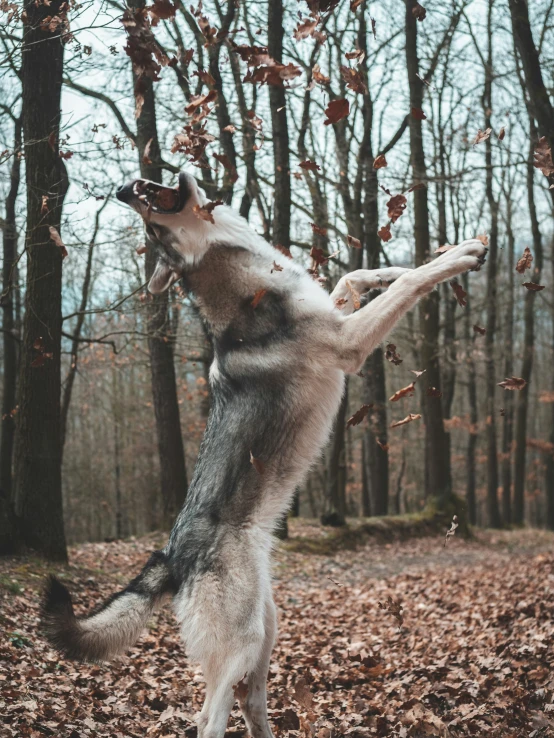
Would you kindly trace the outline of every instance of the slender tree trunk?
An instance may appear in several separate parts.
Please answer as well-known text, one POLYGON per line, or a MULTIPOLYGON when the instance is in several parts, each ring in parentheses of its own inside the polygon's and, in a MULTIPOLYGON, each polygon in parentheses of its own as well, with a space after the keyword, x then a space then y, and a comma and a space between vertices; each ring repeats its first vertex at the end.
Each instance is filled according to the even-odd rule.
MULTIPOLYGON (((512 451, 514 408, 514 397, 512 392, 506 392, 504 399, 504 411, 502 445, 502 517, 505 525, 510 525, 512 520, 511 492, 512 482, 512 451)), ((513 341, 514 319, 514 253, 515 241, 512 226, 512 202, 510 193, 507 199, 507 211, 506 215, 508 247, 508 303, 507 307, 504 337, 504 377, 511 377, 513 373, 513 341)))
MULTIPOLYGON (((151 296, 148 302, 148 341, 150 356, 153 401, 155 413, 158 443, 164 523, 167 527, 172 524, 176 514, 184 502, 188 485, 180 420, 173 352, 174 339, 170 330, 168 292, 159 295, 151 296)), ((162 183, 161 158, 157 130, 155 97, 152 80, 144 74, 141 78, 141 91, 144 97, 144 103, 137 121, 137 145, 141 177, 162 183), (151 142, 149 156, 145 161, 144 153, 148 142, 151 142)), ((155 249, 147 248, 145 262, 145 273, 148 280, 152 274, 156 263, 155 249)), ((133 0, 129 3, 131 8, 141 8, 145 6, 144 0, 133 0)), ((133 70, 133 80, 136 88, 137 76, 133 70)))
POLYGON ((328 454, 327 464, 326 497, 326 509, 321 517, 321 523, 325 525, 340 526, 345 525, 346 505, 345 489, 346 485, 345 440, 345 431, 348 402, 348 384, 346 381, 344 394, 339 410, 328 454))
MULTIPOLYGON (((529 290, 525 293, 524 316, 523 360, 520 375, 528 384, 518 393, 515 424, 514 487, 513 521, 517 525, 522 525, 524 521, 525 509, 525 473, 528 407, 529 397, 529 386, 533 367, 535 334, 534 309, 536 292, 529 290)), ((533 145, 536 141, 536 132, 531 118, 531 135, 530 148, 527 166, 527 180, 528 202, 531 223, 533 242, 534 259, 530 282, 540 283, 543 261, 542 241, 536 209, 534 193, 534 186, 533 145)))
POLYGON ((59 152, 60 105, 64 47, 58 30, 52 33, 40 26, 47 15, 55 16, 60 13, 61 0, 54 0, 47 6, 29 0, 25 5, 27 20, 23 28, 22 63, 22 77, 23 100, 22 111, 26 166, 27 210, 26 248, 28 257, 24 323, 20 362, 18 415, 15 454, 15 506, 25 543, 47 558, 65 561, 67 557, 62 507, 60 413, 60 383, 62 252, 52 239, 49 227, 60 229, 61 212, 67 187, 67 174, 59 152))
MULTIPOLYGON (((425 423, 425 434, 426 496, 434 498, 439 509, 445 509, 452 497, 452 486, 448 437, 444 427, 442 404, 439 398, 428 396, 424 388, 422 399, 425 423)), ((426 370, 425 384, 441 391, 441 382, 439 360, 439 292, 435 291, 420 302, 420 331, 422 339, 421 354, 422 364, 421 368, 426 370)), ((416 0, 406 0, 406 55, 411 107, 421 109, 423 100, 423 84, 419 77, 419 61, 417 47, 417 22, 412 11, 416 5, 416 0)), ((413 191, 415 247, 415 262, 417 268, 430 258, 429 216, 427 187, 413 191)), ((421 120, 411 114, 409 123, 410 131, 411 165, 414 181, 425 182, 427 177, 421 120)))
MULTIPOLYGON (((550 453, 546 455, 545 472, 546 510, 546 525, 549 530, 554 530, 554 454, 550 453)), ((554 447, 554 403, 551 403, 550 408, 551 424, 549 441, 554 447)), ((551 355, 554 362, 554 301, 551 301, 551 308, 552 344, 553 349, 551 355)), ((551 266, 552 272, 554 275, 554 237, 551 242, 551 266)), ((551 378, 550 389, 554 394, 554 372, 551 372, 551 378)))
POLYGON ((366 436, 362 439, 362 517, 371 517, 371 503, 369 481, 369 476, 368 452, 367 448, 368 440, 366 436))

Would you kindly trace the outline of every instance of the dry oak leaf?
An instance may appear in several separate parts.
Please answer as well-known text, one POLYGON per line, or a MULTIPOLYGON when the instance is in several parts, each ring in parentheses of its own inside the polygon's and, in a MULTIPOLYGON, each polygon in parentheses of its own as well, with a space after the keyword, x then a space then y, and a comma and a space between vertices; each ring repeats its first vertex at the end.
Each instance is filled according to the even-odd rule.
POLYGON ((299 164, 299 167, 305 170, 314 171, 322 170, 321 169, 321 167, 316 163, 312 161, 308 159, 303 161, 299 164))
POLYGON ((330 77, 323 74, 320 70, 320 67, 317 63, 312 70, 312 77, 315 82, 322 85, 330 84, 330 77))
POLYGON ((389 595, 384 603, 379 601, 378 602, 379 608, 389 612, 394 616, 398 623, 398 627, 401 628, 403 624, 403 607, 401 603, 400 599, 396 600, 389 595))
POLYGON ((522 257, 518 261, 515 268, 518 273, 523 274, 526 270, 530 268, 533 261, 533 257, 529 247, 525 247, 522 257))
POLYGON ((539 140, 534 149, 534 166, 539 169, 546 176, 554 175, 554 164, 551 149, 544 136, 539 139, 539 140))
POLYGON ((421 414, 415 414, 411 413, 403 419, 399 421, 395 422, 390 425, 390 428, 394 428, 402 426, 421 418, 421 414))
POLYGON ((360 70, 356 70, 341 64, 340 71, 342 76, 346 84, 347 88, 352 90, 355 92, 363 95, 367 93, 367 88, 360 70))
POLYGON ((374 160, 373 164, 373 168, 377 170, 381 168, 387 167, 388 164, 386 158, 384 154, 379 154, 374 160))
POLYGON ((425 19, 427 10, 420 4, 417 1, 415 5, 412 9, 412 14, 414 18, 421 22, 425 19))
POLYGON ((376 442, 379 447, 385 452, 388 452, 389 450, 389 444, 382 442, 378 439, 376 439, 376 442))
POLYGON ((474 146, 486 140, 490 137, 492 130, 491 128, 488 128, 484 131, 478 130, 477 134, 472 144, 474 146))
POLYGON ((554 403, 554 391, 547 391, 545 390, 540 392, 539 397, 539 401, 545 403, 554 403))
POLYGON ((234 134, 235 133, 237 129, 236 128, 233 124, 228 124, 223 130, 232 134, 234 134))
POLYGON ((388 343, 386 346, 385 356, 386 360, 396 365, 400 365, 403 361, 400 357, 396 351, 396 345, 392 343, 388 343))
POLYGON ((411 107, 411 115, 417 120, 425 120, 428 118, 427 117, 423 111, 419 108, 415 107, 411 107))
POLYGON ((202 206, 198 205, 193 206, 193 211, 198 218, 214 224, 214 219, 212 213, 216 206, 224 205, 222 200, 208 202, 202 206))
POLYGON ((362 248, 362 244, 360 240, 350 235, 347 235, 347 244, 352 247, 355 248, 360 249, 362 248))
POLYGON ((354 413, 347 421, 346 428, 348 428, 360 424, 368 414, 370 409, 374 406, 371 404, 364 404, 361 408, 354 413))
POLYGON ((455 295, 459 305, 464 308, 467 304, 467 300, 465 298, 467 297, 467 293, 456 279, 450 281, 450 285, 455 295))
POLYGON ((330 101, 325 111, 327 118, 324 122, 324 125, 329 125, 334 124, 348 116, 350 111, 349 101, 346 99, 339 99, 330 101))
POLYGON ((351 295, 353 303, 354 311, 356 311, 359 309, 361 304, 360 299, 360 293, 354 288, 349 280, 345 280, 345 283, 351 295))
POLYGON ((506 390, 522 390, 526 386, 527 382, 523 378, 513 377, 508 378, 497 384, 506 390))
POLYGON ((365 52, 359 49, 354 50, 356 51, 345 53, 345 57, 349 60, 355 60, 358 64, 362 62, 365 56, 365 52))
POLYGON ((67 250, 65 246, 57 229, 53 226, 49 226, 49 230, 50 238, 54 243, 61 250, 62 260, 66 258, 68 254, 67 250))
POLYGON ((258 305, 267 292, 268 291, 266 288, 262 288, 256 292, 251 302, 252 307, 255 309, 258 305))
POLYGON ((533 282, 526 282, 521 284, 529 291, 535 292, 542 291, 546 287, 533 282))
POLYGON ((378 229, 378 235, 380 239, 384 242, 389 242, 392 238, 392 236, 390 228, 390 223, 378 229))
POLYGON ((406 397, 410 397, 414 395, 415 391, 415 380, 407 386, 395 392, 389 399, 389 401, 394 402, 406 397))
POLYGON ((473 327, 474 332, 479 334, 481 335, 485 335, 486 333, 486 329, 476 324, 474 324, 473 327))
POLYGON ((501 141, 504 139, 505 135, 505 127, 501 127, 501 128, 498 134, 498 140, 501 141))
POLYGON ((265 464, 261 460, 257 458, 253 455, 252 451, 250 451, 250 462, 258 474, 263 475, 265 471, 265 464))
POLYGON ((297 703, 308 712, 313 708, 313 696, 305 679, 301 677, 296 683, 293 690, 293 696, 297 703))
POLYGON ((406 198, 403 194, 399 194, 391 197, 387 204, 388 216, 394 224, 403 213, 406 208, 407 202, 406 198))
POLYGON ((217 94, 216 90, 211 90, 206 93, 202 95, 197 95, 192 97, 190 102, 185 108, 185 112, 190 115, 195 113, 199 108, 212 102, 217 98, 217 94))
POLYGON ((136 249, 137 256, 138 255, 142 255, 146 253, 147 252, 147 248, 145 244, 140 244, 136 249))
POLYGON ((153 5, 148 7, 147 9, 153 20, 153 25, 156 25, 159 20, 167 20, 175 17, 176 11, 177 9, 170 0, 154 0, 153 5))
POLYGON ((46 214, 49 212, 48 205, 49 196, 47 195, 42 195, 41 206, 40 214, 46 214))

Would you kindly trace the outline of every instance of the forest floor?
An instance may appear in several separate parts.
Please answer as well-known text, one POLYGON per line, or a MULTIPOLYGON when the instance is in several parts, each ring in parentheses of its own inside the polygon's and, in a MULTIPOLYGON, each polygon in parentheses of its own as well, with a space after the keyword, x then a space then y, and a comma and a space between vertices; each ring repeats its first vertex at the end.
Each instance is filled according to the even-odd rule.
MULTIPOLYGON (((269 675, 270 719, 277 735, 323 738, 370 736, 488 736, 501 738, 554 736, 554 534, 526 530, 514 532, 477 532, 473 539, 431 537, 388 543, 369 542, 355 550, 342 550, 330 556, 298 553, 279 545, 275 555, 274 588, 279 611, 279 634, 269 675)), ((185 657, 172 609, 168 606, 153 618, 150 629, 127 655, 107 665, 84 665, 61 660, 39 635, 39 590, 48 567, 33 558, 0 559, 0 737, 54 736, 58 738, 196 736, 193 718, 203 699, 202 673, 185 657)), ((148 552, 164 544, 161 534, 134 540, 79 545, 70 550, 70 565, 57 571, 75 595, 76 610, 82 613, 134 577, 146 560, 148 552)), ((227 736, 241 736, 245 729, 238 709, 230 718, 227 736)), ((293 537, 318 535, 316 527, 294 520, 291 533, 293 537)))

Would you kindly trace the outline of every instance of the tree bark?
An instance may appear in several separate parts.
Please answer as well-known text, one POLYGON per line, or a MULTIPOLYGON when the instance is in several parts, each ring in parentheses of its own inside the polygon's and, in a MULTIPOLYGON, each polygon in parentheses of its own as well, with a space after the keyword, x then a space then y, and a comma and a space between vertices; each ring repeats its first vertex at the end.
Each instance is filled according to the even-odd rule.
POLYGON ((339 527, 345 525, 346 505, 345 489, 346 485, 345 442, 345 431, 348 402, 348 382, 346 382, 343 396, 332 436, 327 460, 326 487, 326 508, 321 517, 321 524, 339 527))
POLYGON ((467 382, 469 409, 470 429, 466 451, 466 500, 469 522, 474 526, 477 522, 476 495, 476 460, 475 455, 478 437, 477 426, 478 420, 477 397, 477 380, 474 356, 475 346, 475 333, 472 328, 471 307, 471 301, 468 274, 463 276, 463 287, 467 294, 467 303, 464 315, 464 339, 468 348, 467 367, 467 382))
MULTIPOLYGON (((438 397, 431 397, 423 390, 422 402, 425 425, 425 433, 426 497, 433 497, 439 509, 445 509, 452 496, 452 486, 448 437, 444 427, 442 403, 438 397)), ((419 314, 420 318, 421 350, 421 368, 426 370, 425 383, 441 391, 441 382, 439 360, 439 292, 435 291, 420 302, 419 314)), ((417 22, 412 11, 416 5, 416 0, 406 0, 406 57, 411 107, 421 109, 423 100, 423 84, 419 78, 419 61, 417 47, 417 22)), ((430 257, 428 194, 427 187, 413 191, 415 247, 415 261, 416 267, 425 263, 430 257)), ((414 181, 425 182, 427 178, 421 121, 411 114, 409 123, 410 133, 411 163, 414 181)))
MULTIPOLYGON (((545 472, 546 511, 546 525, 549 530, 554 530, 554 454, 550 453, 546 455, 545 472)), ((551 424, 549 442, 554 445, 554 403, 551 403, 550 418, 551 424)), ((552 345, 554 348, 554 300, 551 304, 552 345)), ((551 265, 552 273, 554 273, 554 237, 551 242, 551 265)), ((551 380, 550 389, 554 394, 554 372, 551 372, 551 380)), ((554 361, 554 350, 551 355, 554 361)))
POLYGON ((27 253, 27 276, 19 382, 19 404, 15 454, 15 505, 25 543, 49 559, 67 561, 62 504, 61 471, 60 382, 62 251, 52 240, 49 227, 60 229, 61 212, 67 188, 67 174, 59 152, 60 105, 64 49, 59 30, 52 32, 42 29, 41 24, 47 15, 55 16, 60 13, 61 0, 53 0, 49 6, 36 4, 31 0, 24 4, 28 19, 23 28, 22 61, 22 81, 23 99, 22 114, 26 164, 27 210, 26 245, 27 253))
MULTIPOLYGON (((502 466, 501 470, 502 484, 502 516, 505 525, 510 525, 512 521, 512 507, 511 503, 512 491, 512 451, 514 408, 514 392, 507 392, 504 401, 504 409, 502 443, 502 466)), ((511 192, 507 197, 506 223, 508 246, 508 302, 504 334, 504 376, 510 378, 513 374, 513 342, 514 320, 514 256, 515 240, 512 228, 512 205, 511 192)))

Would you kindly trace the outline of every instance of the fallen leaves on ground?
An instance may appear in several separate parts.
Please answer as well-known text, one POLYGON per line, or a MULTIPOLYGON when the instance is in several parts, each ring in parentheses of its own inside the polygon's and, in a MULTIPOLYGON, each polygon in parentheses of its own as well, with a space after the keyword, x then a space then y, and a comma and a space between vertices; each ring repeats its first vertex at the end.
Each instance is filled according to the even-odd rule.
MULTIPOLYGON (((274 588, 279 614, 279 634, 270 666, 268 688, 270 722, 277 736, 296 729, 300 737, 402 738, 424 736, 503 738, 550 735, 554 726, 551 631, 554 614, 554 536, 543 531, 479 532, 472 542, 455 536, 444 549, 442 536, 387 544, 372 542, 363 547, 320 557, 277 549, 274 588), (389 608, 380 609, 388 600, 402 605, 403 630, 389 608)), ((0 564, 0 608, 3 638, 0 644, 0 733, 7 738, 131 738, 197 734, 192 720, 203 702, 204 688, 201 671, 187 660, 169 602, 152 619, 149 630, 127 654, 108 664, 81 664, 63 660, 37 635, 39 590, 48 568, 34 559, 1 559, 0 564)), ((151 550, 165 545, 166 537, 156 533, 141 539, 80 545, 70 550, 70 566, 56 568, 75 596, 77 611, 81 614, 124 585, 141 569, 151 550)), ((293 535, 327 537, 329 531, 302 521, 289 521, 293 535)), ((228 735, 246 735, 242 718, 236 705, 228 724, 228 735)))

